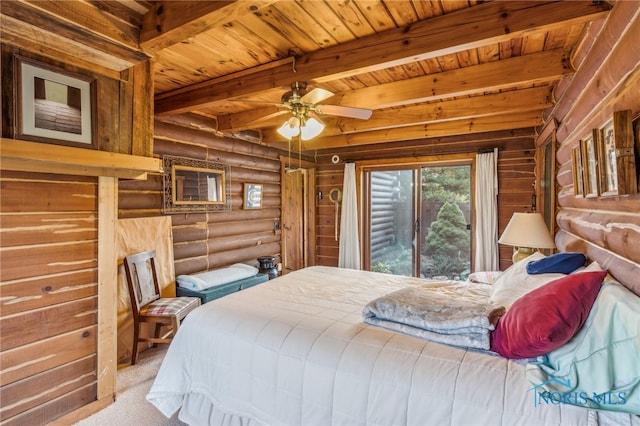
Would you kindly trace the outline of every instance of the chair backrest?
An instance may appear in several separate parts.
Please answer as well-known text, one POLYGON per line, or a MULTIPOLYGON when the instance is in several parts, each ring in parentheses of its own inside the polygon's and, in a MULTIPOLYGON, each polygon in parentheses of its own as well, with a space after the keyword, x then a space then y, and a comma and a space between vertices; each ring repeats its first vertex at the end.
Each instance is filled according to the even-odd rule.
POLYGON ((160 294, 155 263, 155 250, 129 255, 124 258, 124 264, 126 275, 132 306, 136 315, 141 308, 155 300, 160 299, 160 294))

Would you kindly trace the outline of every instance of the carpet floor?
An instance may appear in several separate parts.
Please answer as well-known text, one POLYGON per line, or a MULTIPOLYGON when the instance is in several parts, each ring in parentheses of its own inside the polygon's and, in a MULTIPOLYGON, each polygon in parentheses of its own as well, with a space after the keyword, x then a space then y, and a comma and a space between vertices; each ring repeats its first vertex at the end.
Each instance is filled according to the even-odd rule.
POLYGON ((119 367, 117 374, 116 393, 116 401, 104 409, 77 423, 76 426, 184 426, 187 424, 179 421, 177 412, 173 417, 168 419, 150 403, 146 401, 146 396, 158 371, 167 349, 168 345, 158 345, 158 348, 151 348, 140 353, 137 365, 119 367))

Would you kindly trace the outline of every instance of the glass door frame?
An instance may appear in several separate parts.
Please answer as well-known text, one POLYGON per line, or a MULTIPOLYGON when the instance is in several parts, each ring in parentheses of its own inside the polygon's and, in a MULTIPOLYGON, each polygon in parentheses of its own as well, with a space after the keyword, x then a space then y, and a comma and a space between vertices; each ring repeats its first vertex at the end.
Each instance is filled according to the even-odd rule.
MULTIPOLYGON (((474 231, 476 222, 475 191, 476 152, 471 153, 447 154, 428 156, 373 160, 356 161, 356 182, 359 218, 361 241, 361 264, 364 270, 370 270, 370 236, 368 236, 370 225, 369 220, 370 200, 365 190, 368 186, 365 180, 365 171, 373 171, 418 169, 426 167, 471 165, 471 186, 470 190, 471 208, 471 270, 473 270, 475 247, 474 231)), ((420 217, 421 205, 421 196, 414 203, 414 218, 420 217)), ((414 276, 419 276, 419 262, 414 262, 414 276)), ((415 255, 420 256, 419 252, 414 247, 415 255)), ((418 232, 414 227, 414 234, 418 232)), ((415 176, 414 181, 419 180, 415 176)), ((419 188, 421 183, 417 182, 419 188)))
MULTIPOLYGON (((420 187, 419 176, 419 167, 414 164, 401 166, 396 165, 369 167, 363 167, 362 172, 363 183, 362 192, 362 200, 367 210, 359 208, 359 213, 362 219, 361 235, 363 236, 361 247, 361 265, 363 265, 363 269, 371 270, 371 261, 370 257, 371 249, 371 239, 369 233, 371 226, 370 220, 371 202, 371 197, 366 196, 364 189, 368 188, 370 184, 366 179, 367 176, 371 176, 371 174, 365 172, 402 171, 412 171, 411 179, 413 188, 420 187)), ((412 205, 413 231, 413 241, 418 241, 415 236, 419 231, 416 227, 416 218, 420 217, 421 201, 419 197, 415 197, 415 192, 411 200, 412 205)), ((419 276, 419 271, 420 263, 415 259, 420 257, 420 241, 413 244, 412 262, 413 266, 413 276, 419 276)))

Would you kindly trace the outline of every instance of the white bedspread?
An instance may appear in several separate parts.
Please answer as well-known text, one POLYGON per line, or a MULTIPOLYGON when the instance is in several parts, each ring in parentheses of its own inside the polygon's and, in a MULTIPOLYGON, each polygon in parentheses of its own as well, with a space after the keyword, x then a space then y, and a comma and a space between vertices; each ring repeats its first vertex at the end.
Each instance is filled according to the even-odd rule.
POLYGON ((312 267, 288 274, 264 284, 203 305, 189 315, 171 345, 147 398, 168 417, 182 407, 179 418, 190 425, 225 424, 318 425, 342 424, 412 425, 518 425, 581 425, 598 424, 596 411, 566 405, 535 407, 523 366, 499 357, 438 344, 363 323, 360 312, 368 302, 393 290, 426 281, 367 272, 324 267, 312 267))

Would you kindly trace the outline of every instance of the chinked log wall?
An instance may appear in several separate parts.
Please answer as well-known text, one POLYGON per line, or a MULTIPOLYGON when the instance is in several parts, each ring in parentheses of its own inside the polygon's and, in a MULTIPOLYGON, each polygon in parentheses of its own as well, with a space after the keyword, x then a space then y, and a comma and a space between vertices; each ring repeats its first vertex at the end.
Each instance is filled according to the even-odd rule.
MULTIPOLYGON (((599 36, 595 38, 589 55, 569 84, 556 94, 558 104, 550 118, 558 122, 557 137, 558 142, 557 157, 558 166, 557 181, 559 187, 557 220, 559 231, 556 236, 556 243, 562 251, 581 251, 608 268, 615 277, 635 289, 636 293, 640 294, 640 250, 640 194, 592 198, 576 197, 574 193, 571 158, 571 150, 594 129, 602 127, 613 115, 614 111, 630 110, 635 120, 635 150, 640 156, 640 46, 637 42, 640 38, 640 2, 617 2, 599 36)), ((640 164, 636 164, 636 171, 640 170, 640 164)))
MULTIPOLYGON (((535 133, 531 128, 511 131, 486 134, 481 133, 387 144, 376 144, 347 149, 336 149, 329 152, 319 152, 316 157, 318 162, 317 191, 325 195, 318 201, 317 234, 317 264, 334 266, 338 264, 338 243, 335 239, 334 226, 339 226, 340 219, 335 223, 335 208, 328 196, 330 190, 335 187, 342 189, 343 182, 344 164, 333 165, 330 158, 337 153, 342 159, 356 161, 389 158, 408 158, 469 152, 469 145, 478 150, 499 147, 498 166, 499 194, 498 199, 498 231, 500 235, 514 212, 530 212, 535 179, 535 133)), ((500 269, 505 269, 511 264, 512 248, 500 245, 500 269)))
MULTIPOLYGON (((237 140, 222 138, 208 131, 184 127, 156 120, 155 125, 154 155, 171 155, 194 159, 223 162, 230 165, 230 194, 232 202, 231 212, 201 212, 172 214, 175 266, 176 275, 193 273, 230 265, 237 262, 257 265, 256 257, 271 255, 280 258, 280 235, 275 235, 274 222, 280 220, 280 151, 269 147, 237 140), (263 185, 262 209, 243 210, 243 183, 258 183, 263 185)), ((119 181, 119 218, 126 218, 162 215, 163 197, 162 175, 150 173, 147 181, 119 181)))

